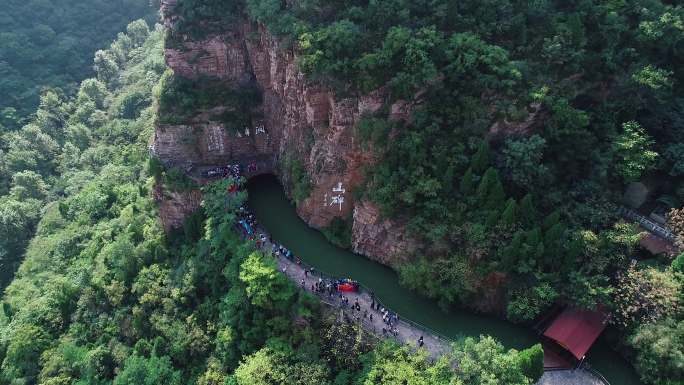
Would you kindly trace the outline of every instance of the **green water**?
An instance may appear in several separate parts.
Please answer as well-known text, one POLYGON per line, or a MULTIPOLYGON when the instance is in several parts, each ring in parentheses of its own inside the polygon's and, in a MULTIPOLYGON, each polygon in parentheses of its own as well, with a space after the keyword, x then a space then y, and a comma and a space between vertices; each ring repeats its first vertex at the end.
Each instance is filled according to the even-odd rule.
MULTIPOLYGON (((249 205, 259 221, 270 233, 274 240, 283 244, 303 260, 320 271, 339 277, 347 277, 357 280, 374 291, 376 295, 384 304, 403 317, 424 325, 442 334, 452 338, 468 336, 491 335, 500 341, 508 348, 523 349, 539 341, 537 335, 529 329, 492 317, 475 314, 467 310, 442 311, 435 302, 408 290, 400 285, 397 274, 390 268, 348 251, 336 247, 329 243, 321 233, 308 227, 297 215, 294 208, 287 199, 280 184, 274 176, 261 176, 251 180, 248 185, 249 193, 249 205)), ((588 354, 590 363, 608 379, 612 385, 641 385, 632 367, 600 340, 588 354)))

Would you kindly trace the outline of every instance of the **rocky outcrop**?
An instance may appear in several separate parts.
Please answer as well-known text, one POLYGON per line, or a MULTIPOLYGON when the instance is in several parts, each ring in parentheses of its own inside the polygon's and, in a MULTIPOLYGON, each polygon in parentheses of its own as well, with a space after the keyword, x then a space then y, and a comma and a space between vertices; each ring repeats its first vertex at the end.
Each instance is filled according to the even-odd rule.
MULTIPOLYGON (((310 178, 311 191, 308 197, 298 204, 298 213, 311 227, 324 228, 335 218, 353 218, 353 247, 355 251, 388 264, 406 260, 418 244, 406 236, 403 225, 380 217, 378 210, 368 202, 357 202, 352 193, 363 181, 363 168, 373 164, 375 158, 373 152, 363 148, 356 137, 356 125, 364 114, 378 111, 386 102, 387 93, 383 89, 357 97, 339 97, 322 85, 309 81, 298 69, 296 51, 271 35, 261 26, 246 22, 236 30, 208 37, 200 42, 184 42, 182 47, 168 48, 165 53, 167 63, 177 75, 192 79, 202 76, 210 76, 227 84, 249 80, 255 81, 262 94, 261 118, 243 132, 229 133, 223 123, 212 120, 211 115, 198 111, 198 116, 182 125, 161 125, 157 127, 152 150, 164 163, 186 167, 228 163, 256 155, 271 156, 276 163, 281 165, 279 175, 287 189, 292 186, 286 165, 295 159, 302 164, 310 178)), ((411 104, 403 102, 390 106, 390 119, 408 119, 411 104)), ((172 23, 173 0, 166 0, 163 8, 166 24, 172 23)), ((187 211, 171 212, 169 207, 168 222, 171 227, 180 223, 177 216, 187 211)))
POLYGON ((200 123, 177 125, 160 125, 156 128, 153 147, 154 153, 168 165, 179 166, 190 166, 226 164, 232 160, 260 155, 269 155, 274 153, 273 143, 270 134, 252 129, 247 129, 243 132, 235 132, 231 133, 226 130, 223 124, 215 122, 200 123))
POLYGON ((409 256, 413 253, 418 242, 407 235, 405 224, 396 220, 392 221, 382 217, 379 209, 369 201, 361 201, 354 207, 352 233, 352 246, 359 254, 376 256, 377 260, 383 264, 396 266, 406 261, 409 256))
POLYGON ((166 232, 182 227, 186 218, 199 209, 202 199, 202 193, 198 190, 183 192, 175 192, 163 191, 159 185, 154 191, 154 198, 158 206, 160 218, 166 232))
POLYGON ((166 62, 174 71, 177 75, 192 79, 201 76, 210 76, 225 80, 239 80, 247 74, 247 62, 244 48, 237 33, 219 36, 215 36, 199 42, 184 42, 182 49, 169 48, 165 50, 166 62))

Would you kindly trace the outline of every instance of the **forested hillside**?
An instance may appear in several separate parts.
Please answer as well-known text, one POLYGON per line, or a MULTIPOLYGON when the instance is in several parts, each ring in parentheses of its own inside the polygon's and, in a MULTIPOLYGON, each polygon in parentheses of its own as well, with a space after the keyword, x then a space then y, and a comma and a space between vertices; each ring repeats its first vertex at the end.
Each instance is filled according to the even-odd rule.
MULTIPOLYGON (((43 205, 80 186, 92 177, 97 168, 88 173, 84 170, 74 171, 74 165, 82 159, 89 159, 93 167, 99 167, 107 163, 109 155, 117 148, 116 143, 109 143, 105 146, 93 146, 95 127, 106 130, 110 123, 103 110, 110 107, 123 117, 134 117, 150 98, 149 91, 142 89, 132 92, 124 98, 106 102, 106 87, 120 87, 119 66, 123 66, 128 60, 126 55, 146 38, 148 28, 144 21, 129 25, 128 32, 115 42, 109 50, 101 52, 98 57, 106 59, 106 65, 99 65, 98 79, 92 79, 81 84, 76 97, 77 103, 69 103, 65 94, 58 90, 47 91, 42 94, 39 107, 30 121, 19 129, 2 132, 0 136, 0 258, 5 266, 10 266, 22 256, 27 242, 32 236, 35 226, 43 213, 43 205)), ((163 68, 163 60, 157 60, 157 68, 163 68)), ((2 269, 9 274, 14 269, 2 269)), ((5 276, 0 285, 5 286, 5 276)))
MULTIPOLYGON (((36 116, 43 122, 60 122, 67 128, 53 138, 32 124, 20 132, 26 143, 30 134, 53 146, 49 165, 54 168, 53 183, 59 191, 43 211, 36 235, 30 242, 23 265, 4 294, 0 316, 0 384, 4 384, 237 385, 487 384, 528 385, 541 375, 541 347, 521 352, 507 351, 492 338, 466 339, 454 347, 453 353, 433 363, 424 351, 415 353, 391 343, 379 343, 356 326, 330 318, 316 298, 296 288, 276 267, 274 259, 257 251, 253 242, 244 241, 234 230, 236 210, 245 200, 244 192, 227 195, 228 180, 204 186, 203 211, 184 230, 167 237, 161 228, 153 197, 155 183, 165 183, 156 162, 149 162, 147 145, 156 117, 155 90, 164 72, 161 27, 150 33, 142 20, 131 24, 105 54, 120 58, 116 68, 98 69, 97 78, 83 80, 77 96, 66 100, 47 93, 36 116)), ((45 184, 36 172, 28 172, 13 179, 11 192, 20 202, 44 199, 47 194, 45 184)))
MULTIPOLYGON (((684 101, 682 94, 684 51, 684 7, 668 0, 483 1, 409 0, 374 1, 324 0, 285 2, 262 0, 223 2, 184 0, 173 10, 178 16, 166 44, 177 48, 184 38, 199 39, 237 26, 236 14, 261 23, 299 54, 299 67, 311 81, 320 82, 340 96, 357 97, 386 86, 391 93, 383 109, 357 126, 359 138, 379 155, 380 161, 367 169, 365 187, 356 192, 382 207, 385 218, 409 218, 408 232, 422 240, 425 248, 399 268, 404 284, 439 300, 444 306, 470 306, 492 290, 492 282, 503 282, 505 317, 515 322, 530 322, 556 303, 593 309, 602 305, 611 312, 612 336, 625 354, 633 359, 646 382, 671 385, 684 377, 682 366, 682 270, 684 255, 662 255, 653 259, 639 253, 640 230, 620 217, 623 194, 631 182, 643 182, 650 194, 649 205, 669 210, 684 206, 684 101), (410 121, 389 121, 386 113, 396 100, 409 100, 414 108, 410 121)), ((670 227, 679 230, 679 247, 684 243, 681 211, 670 212, 670 227)))
MULTIPOLYGON (((106 48, 114 37, 132 20, 148 14, 149 20, 156 20, 157 11, 156 4, 143 0, 119 1, 77 1, 63 0, 48 2, 11 0, 4 4, 0 19, 0 139, 0 268, 0 287, 4 287, 20 259, 41 215, 43 204, 51 201, 72 187, 72 183, 59 183, 57 175, 71 172, 72 162, 83 154, 91 158, 94 163, 102 162, 107 155, 104 149, 91 147, 92 133, 88 126, 105 124, 104 116, 97 112, 104 108, 104 82, 114 85, 120 80, 112 78, 127 59, 125 54, 146 36, 140 36, 142 24, 131 24, 127 35, 122 35, 109 50, 98 51, 93 62, 93 53, 100 48, 106 48), (94 74, 96 68, 100 82, 92 81, 79 87, 80 81, 94 74), (76 94, 82 103, 78 106, 64 102, 76 94), (79 109, 79 118, 70 118, 74 107, 79 109)), ((139 107, 135 105, 150 96, 139 93, 124 101, 119 101, 122 114, 134 114, 139 107)), ((89 178, 81 173, 83 180, 89 178)))
MULTIPOLYGON (((118 32, 122 31, 128 23, 137 18, 146 17, 149 22, 154 22, 156 18, 158 1, 140 0, 118 0, 114 1, 96 0, 83 1, 73 0, 5 0, 0 13, 0 96, 0 132, 19 128, 38 105, 41 90, 48 88, 57 88, 70 95, 75 92, 81 80, 93 74, 92 54, 97 50, 106 47, 118 32)), ((97 61, 102 65, 107 58, 99 57, 97 61)))
MULTIPOLYGON (((634 366, 648 385, 681 385, 684 374, 684 97, 684 7, 670 0, 177 0, 169 30, 139 20, 124 27, 126 20, 150 11, 141 1, 8 1, 0 20, 0 263, 26 258, 4 294, 0 316, 0 385, 37 384, 359 385, 529 385, 541 375, 541 348, 508 352, 491 337, 459 340, 450 354, 433 362, 426 354, 375 339, 354 325, 340 322, 312 296, 298 289, 278 270, 275 260, 235 234, 236 209, 245 201, 244 193, 228 194, 226 181, 204 185, 202 207, 178 231, 165 234, 155 204, 171 191, 198 188, 179 168, 167 170, 147 153, 155 124, 182 124, 205 108, 234 106, 220 117, 232 133, 251 123, 263 100, 248 75, 234 90, 215 78, 180 79, 164 63, 163 46, 177 50, 218 33, 233 39, 241 23, 258 24, 297 60, 298 75, 339 97, 357 98, 383 88, 383 106, 350 128, 369 162, 353 195, 377 205, 382 220, 404 219, 408 235, 422 245, 396 267, 403 284, 438 301, 443 308, 466 307, 493 312, 513 322, 529 325, 555 305, 610 312, 607 338, 634 366), (649 192, 644 205, 669 211, 668 224, 676 237, 671 253, 652 255, 639 248, 640 228, 620 216, 625 189, 636 184, 649 192), (401 100, 411 107, 405 119, 388 119, 393 105, 401 100), (123 30, 107 49, 96 51, 119 30, 123 30), (495 298, 495 306, 478 307, 483 298, 495 298), (95 53, 94 62, 79 54, 88 49, 95 53), (62 88, 39 91, 43 84, 62 88)), ((279 155, 293 199, 302 202, 313 185, 304 162, 294 152, 279 155)), ((349 219, 336 218, 325 234, 345 246, 352 230, 349 219)), ((202 48, 187 60, 202 60, 202 48)))

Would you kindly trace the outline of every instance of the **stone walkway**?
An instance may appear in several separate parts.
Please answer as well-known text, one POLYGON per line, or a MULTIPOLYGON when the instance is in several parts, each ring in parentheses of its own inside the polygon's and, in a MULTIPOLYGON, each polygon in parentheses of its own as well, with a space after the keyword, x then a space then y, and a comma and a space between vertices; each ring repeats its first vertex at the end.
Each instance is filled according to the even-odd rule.
POLYGON ((606 385, 603 381, 588 371, 581 369, 575 370, 565 370, 545 371, 543 376, 537 384, 538 385, 606 385))
MULTIPOLYGON (((345 315, 356 321, 361 322, 364 328, 379 338, 383 338, 382 329, 388 327, 382 320, 382 314, 376 310, 371 310, 372 299, 368 293, 343 293, 349 299, 349 306, 344 305, 340 298, 340 293, 334 292, 331 297, 327 292, 322 293, 310 290, 320 281, 317 272, 306 274, 304 267, 280 255, 277 259, 279 270, 284 273, 301 288, 319 297, 324 304, 341 309, 345 315), (361 308, 361 311, 351 310, 357 299, 361 308), (364 317, 364 310, 373 315, 373 321, 368 317, 364 317)), ((431 358, 435 359, 449 351, 452 342, 410 324, 400 319, 397 325, 397 337, 387 334, 385 338, 394 338, 399 342, 410 346, 416 350, 418 339, 423 336, 424 346, 431 358)), ((537 385, 607 385, 601 380, 587 370, 577 369, 579 370, 564 370, 546 371, 537 385)), ((265 250, 270 250, 270 244, 266 245, 265 250)))
MULTIPOLYGON (((342 293, 348 300, 349 305, 345 305, 340 298, 340 293, 334 291, 331 297, 327 291, 323 293, 312 290, 320 278, 317 272, 306 274, 304 267, 282 256, 278 260, 279 269, 303 289, 319 297, 321 301, 329 305, 343 310, 346 316, 357 322, 361 322, 366 330, 379 337, 383 337, 382 328, 390 329, 388 325, 383 322, 381 312, 370 307, 373 302, 371 295, 365 292, 355 293, 342 293), (358 311, 353 308, 357 300, 362 310, 358 311), (302 280, 304 280, 304 285, 302 288, 302 280), (373 317, 372 322, 369 315, 373 317)), ((394 338, 401 343, 417 348, 419 337, 423 336, 424 347, 432 358, 438 357, 449 351, 451 342, 426 331, 413 326, 400 318, 398 322, 394 324, 397 333, 395 337, 388 332, 386 338, 394 338)))
MULTIPOLYGON (((387 333, 383 335, 383 328, 389 329, 388 325, 383 322, 381 313, 377 310, 371 309, 372 299, 369 293, 363 291, 356 293, 342 293, 348 300, 348 305, 341 300, 339 292, 333 292, 332 297, 327 291, 323 292, 312 290, 320 278, 325 283, 327 277, 322 277, 315 271, 311 273, 306 271, 307 267, 281 255, 277 257, 278 268, 297 285, 301 288, 317 296, 321 301, 329 306, 340 309, 344 315, 357 322, 361 323, 365 330, 380 338, 392 338, 417 350, 418 340, 422 335, 424 343, 422 348, 426 350, 431 358, 434 359, 450 351, 452 341, 438 335, 400 318, 395 324, 396 336, 387 333), (360 311, 352 310, 357 300, 360 306, 360 311), (370 318, 371 313, 373 317, 372 322, 370 318)), ((536 385, 608 385, 588 370, 578 369, 576 370, 563 370, 545 371, 542 377, 536 385)), ((270 255, 272 247, 271 243, 267 242, 262 247, 262 251, 270 255)), ((255 235, 269 234, 259 228, 255 235)))

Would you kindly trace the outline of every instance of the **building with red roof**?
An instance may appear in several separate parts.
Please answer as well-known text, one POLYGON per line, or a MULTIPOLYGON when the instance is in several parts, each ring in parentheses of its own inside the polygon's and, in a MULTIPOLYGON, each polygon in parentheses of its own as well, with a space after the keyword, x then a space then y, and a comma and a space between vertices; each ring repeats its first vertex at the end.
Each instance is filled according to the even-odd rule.
POLYGON ((544 336, 552 340, 564 349, 569 352, 578 360, 582 360, 587 352, 605 328, 608 316, 603 310, 594 311, 576 308, 567 308, 562 312, 544 332, 544 336))

